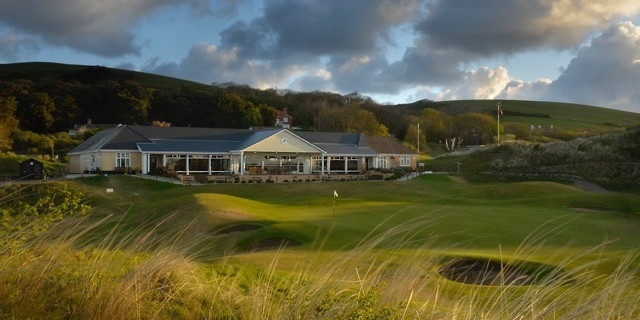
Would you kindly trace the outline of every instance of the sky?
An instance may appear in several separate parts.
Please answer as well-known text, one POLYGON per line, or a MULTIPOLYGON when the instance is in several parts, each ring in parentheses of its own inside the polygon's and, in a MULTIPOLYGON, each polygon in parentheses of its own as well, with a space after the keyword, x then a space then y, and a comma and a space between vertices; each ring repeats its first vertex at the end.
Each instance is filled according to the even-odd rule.
POLYGON ((0 63, 40 61, 106 66, 160 74, 207 83, 235 82, 262 89, 273 88, 303 91, 360 92, 381 103, 405 103, 423 99, 438 100, 471 99, 521 99, 580 103, 640 112, 640 0, 273 0, 0 0, 0 63))

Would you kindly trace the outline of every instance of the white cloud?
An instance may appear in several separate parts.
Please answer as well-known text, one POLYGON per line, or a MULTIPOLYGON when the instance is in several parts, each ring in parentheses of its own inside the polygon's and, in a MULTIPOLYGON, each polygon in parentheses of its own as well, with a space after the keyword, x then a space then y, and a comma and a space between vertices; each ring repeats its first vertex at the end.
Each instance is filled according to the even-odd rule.
POLYGON ((504 67, 496 67, 494 70, 487 67, 482 67, 478 69, 466 72, 461 81, 454 85, 447 87, 444 92, 440 93, 438 97, 439 100, 472 99, 492 99, 499 95, 512 80, 507 71, 504 67))

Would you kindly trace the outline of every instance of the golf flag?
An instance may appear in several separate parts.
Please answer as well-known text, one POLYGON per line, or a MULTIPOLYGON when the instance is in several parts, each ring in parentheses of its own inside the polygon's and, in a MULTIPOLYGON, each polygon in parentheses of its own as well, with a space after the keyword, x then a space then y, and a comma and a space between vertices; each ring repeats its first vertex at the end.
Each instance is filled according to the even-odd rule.
POLYGON ((498 106, 498 111, 499 115, 503 115, 503 113, 502 109, 498 106))
POLYGON ((336 190, 334 190, 333 194, 334 198, 338 198, 338 194, 336 190))

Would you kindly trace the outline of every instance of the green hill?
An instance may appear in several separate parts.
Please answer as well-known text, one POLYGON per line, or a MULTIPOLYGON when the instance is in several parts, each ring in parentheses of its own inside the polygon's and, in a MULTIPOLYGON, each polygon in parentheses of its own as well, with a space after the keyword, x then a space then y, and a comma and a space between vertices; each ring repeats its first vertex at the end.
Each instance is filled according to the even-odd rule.
POLYGON ((86 81, 90 77, 100 78, 125 79, 137 82, 146 87, 163 90, 169 90, 184 87, 188 87, 192 89, 206 90, 210 90, 211 86, 204 84, 187 80, 164 76, 155 74, 97 66, 74 65, 44 62, 29 62, 25 63, 0 64, 0 80, 28 79, 34 81, 38 81, 44 78, 61 78, 70 81, 86 81))
MULTIPOLYGON (((310 130, 339 131, 364 130, 345 119, 361 110, 373 113, 377 121, 387 127, 390 133, 400 139, 404 138, 416 115, 424 108, 432 108, 451 115, 474 112, 495 116, 496 100, 468 100, 435 102, 424 100, 408 104, 382 105, 358 93, 343 95, 325 92, 299 92, 271 89, 262 90, 243 85, 230 83, 218 86, 147 73, 96 66, 69 65, 55 63, 33 62, 29 63, 0 64, 0 96, 16 96, 21 129, 44 133, 64 131, 76 123, 84 123, 88 117, 95 123, 111 123, 148 124, 155 120, 169 122, 176 126, 228 127, 269 126, 273 124, 276 109, 287 109, 295 120, 294 125, 310 130), (35 114, 29 106, 36 104, 43 105, 52 110, 35 114), (44 115, 42 119, 35 117, 44 115)), ((640 123, 640 114, 592 106, 563 103, 527 101, 501 101, 505 115, 502 119, 504 123, 515 122, 544 127, 554 126, 560 129, 577 132, 610 131, 640 123)))
POLYGON ((413 112, 426 108, 431 108, 452 115, 470 112, 476 112, 495 115, 498 101, 500 101, 504 116, 500 118, 506 122, 518 122, 538 126, 545 126, 554 125, 565 130, 584 131, 602 130, 606 131, 621 127, 636 125, 640 123, 640 113, 636 113, 587 105, 553 102, 510 100, 464 100, 435 102, 422 100, 411 104, 397 105, 413 112))

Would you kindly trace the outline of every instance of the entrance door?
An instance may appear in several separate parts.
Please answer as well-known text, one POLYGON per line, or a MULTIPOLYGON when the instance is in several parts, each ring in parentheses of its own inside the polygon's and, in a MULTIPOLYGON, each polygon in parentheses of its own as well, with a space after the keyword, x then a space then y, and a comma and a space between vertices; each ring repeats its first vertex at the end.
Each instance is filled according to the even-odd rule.
POLYGON ((158 156, 152 155, 150 155, 149 158, 149 169, 150 174, 155 174, 157 173, 158 163, 158 156))

